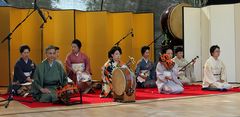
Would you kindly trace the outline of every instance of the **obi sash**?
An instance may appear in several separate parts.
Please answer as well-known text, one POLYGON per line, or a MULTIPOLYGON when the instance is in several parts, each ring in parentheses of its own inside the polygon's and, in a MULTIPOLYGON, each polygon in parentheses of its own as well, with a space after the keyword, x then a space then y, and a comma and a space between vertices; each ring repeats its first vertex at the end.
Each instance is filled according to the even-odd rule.
POLYGON ((85 64, 83 63, 74 63, 76 64, 72 64, 72 69, 75 71, 84 72, 85 70, 85 64))

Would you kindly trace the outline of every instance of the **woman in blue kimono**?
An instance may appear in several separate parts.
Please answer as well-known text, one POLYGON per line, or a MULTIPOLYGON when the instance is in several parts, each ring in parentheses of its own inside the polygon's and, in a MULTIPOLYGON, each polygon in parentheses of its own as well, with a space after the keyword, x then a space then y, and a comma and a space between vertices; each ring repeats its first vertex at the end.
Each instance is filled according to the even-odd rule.
POLYGON ((149 60, 150 51, 150 47, 146 46, 143 46, 141 49, 142 58, 137 62, 137 64, 136 68, 135 73, 137 77, 137 86, 141 88, 152 87, 156 87, 155 72, 155 68, 153 62, 149 60))
POLYGON ((27 88, 28 87, 24 88, 26 86, 22 86, 21 84, 29 82, 30 83, 32 82, 33 74, 35 69, 35 65, 31 59, 29 57, 30 51, 30 47, 27 45, 22 45, 19 50, 21 55, 20 59, 16 62, 14 69, 13 83, 13 88, 15 92, 15 94, 20 95, 25 95, 29 89, 27 88))

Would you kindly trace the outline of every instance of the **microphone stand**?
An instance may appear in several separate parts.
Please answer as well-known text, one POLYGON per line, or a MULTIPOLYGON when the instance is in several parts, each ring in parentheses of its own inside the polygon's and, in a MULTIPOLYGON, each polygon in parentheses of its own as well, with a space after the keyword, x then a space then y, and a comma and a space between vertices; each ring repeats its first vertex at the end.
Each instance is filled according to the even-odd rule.
POLYGON ((150 46, 154 43, 156 43, 154 42, 161 38, 164 34, 162 34, 160 35, 153 40, 148 46, 150 46))
POLYGON ((43 47, 44 49, 43 45, 44 46, 43 42, 44 36, 43 38, 44 34, 44 30, 43 32, 44 26, 45 23, 42 23, 40 27, 41 35, 41 43, 40 41, 41 45, 41 60, 43 60, 43 47))
POLYGON ((124 40, 125 39, 130 35, 133 37, 134 35, 132 29, 130 32, 117 42, 113 45, 118 46, 119 46, 120 42, 124 40))
MULTIPOLYGON (((40 25, 41 35, 41 60, 43 60, 43 53, 44 43, 43 45, 44 41, 44 26, 46 22, 44 22, 40 25)), ((48 12, 48 17, 46 19, 47 22, 48 18, 51 20, 52 18, 49 14, 48 12)))
MULTIPOLYGON (((14 88, 13 90, 11 83, 12 85, 11 76, 11 51, 10 53, 11 47, 10 49, 11 43, 11 39, 12 39, 11 37, 12 35, 18 28, 19 27, 35 12, 37 10, 39 14, 42 18, 44 21, 45 22, 46 22, 46 18, 45 20, 44 16, 41 11, 38 7, 36 3, 36 0, 34 0, 34 7, 33 11, 32 11, 17 25, 16 26, 1 42, 1 43, 5 43, 3 42, 8 41, 8 63, 9 81, 8 90, 9 88, 8 92, 9 90, 8 94, 9 93, 8 99, 0 101, 1 102, 7 101, 6 105, 5 103, 5 108, 7 108, 9 104, 12 100, 14 100, 13 96, 15 93, 14 88)), ((24 101, 27 102, 33 102, 31 101, 24 101)), ((18 101, 22 101, 24 100, 20 100, 18 101)))
POLYGON ((9 77, 8 75, 9 85, 8 83, 9 90, 9 94, 8 99, 0 101, 1 102, 7 101, 6 105, 5 103, 5 108, 7 108, 9 104, 13 99, 14 101, 13 94, 13 89, 11 88, 10 87, 12 83, 10 82, 12 82, 11 77, 11 46, 10 48, 11 44, 11 41, 12 37, 11 37, 14 32, 30 17, 36 10, 35 8, 34 10, 29 13, 31 14, 29 14, 17 25, 16 26, 7 36, 8 37, 6 37, 0 42, 3 43, 6 41, 8 42, 8 69, 9 77))

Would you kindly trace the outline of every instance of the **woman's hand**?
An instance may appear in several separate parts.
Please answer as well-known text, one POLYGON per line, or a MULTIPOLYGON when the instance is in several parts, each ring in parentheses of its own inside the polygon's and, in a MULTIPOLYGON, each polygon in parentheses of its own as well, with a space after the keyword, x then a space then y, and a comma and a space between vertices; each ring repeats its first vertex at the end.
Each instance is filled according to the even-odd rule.
POLYGON ((218 82, 224 83, 226 81, 222 80, 218 80, 218 82))
POLYGON ((28 82, 32 82, 32 79, 29 77, 27 77, 26 81, 28 82))
POLYGON ((45 88, 41 88, 40 91, 45 94, 50 94, 51 92, 49 89, 45 88))
POLYGON ((192 62, 193 66, 196 62, 196 60, 193 60, 192 62))
POLYGON ((172 78, 168 76, 165 76, 165 79, 170 80, 172 80, 172 78))

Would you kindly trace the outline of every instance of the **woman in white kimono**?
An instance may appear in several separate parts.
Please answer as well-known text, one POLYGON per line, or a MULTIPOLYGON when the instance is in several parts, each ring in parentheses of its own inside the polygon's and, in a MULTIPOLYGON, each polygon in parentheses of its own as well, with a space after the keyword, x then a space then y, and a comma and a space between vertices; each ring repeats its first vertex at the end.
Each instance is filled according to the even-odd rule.
POLYGON ((204 66, 204 77, 202 86, 203 90, 227 90, 233 87, 231 85, 227 83, 226 71, 225 66, 221 60, 219 59, 220 53, 220 47, 216 45, 213 46, 210 49, 211 58, 210 56, 208 60, 207 60, 204 66))
POLYGON ((190 84, 195 81, 194 66, 195 61, 191 62, 193 63, 186 67, 186 70, 183 71, 179 71, 180 69, 181 69, 188 64, 188 61, 184 58, 183 57, 184 53, 183 52, 183 48, 179 47, 175 50, 176 55, 173 59, 173 60, 176 64, 178 66, 178 70, 179 72, 178 72, 179 80, 184 84, 190 84))
POLYGON ((159 93, 170 94, 175 94, 182 93, 184 90, 182 83, 177 79, 178 71, 177 72, 177 67, 173 61, 172 62, 171 58, 169 54, 163 54, 160 58, 156 69, 157 79, 156 83, 158 88, 159 93))

